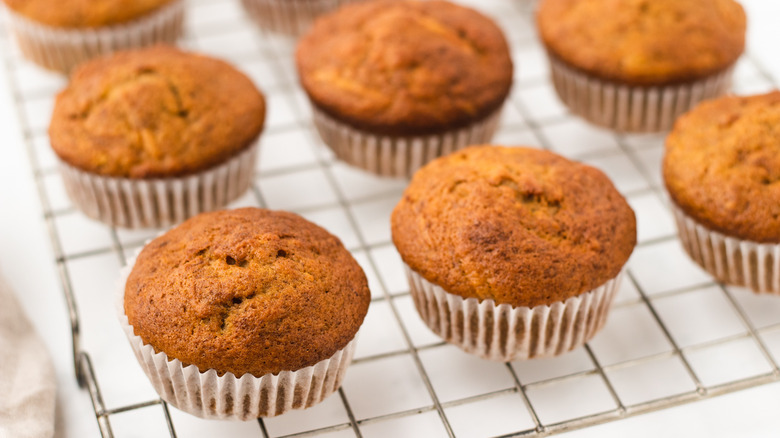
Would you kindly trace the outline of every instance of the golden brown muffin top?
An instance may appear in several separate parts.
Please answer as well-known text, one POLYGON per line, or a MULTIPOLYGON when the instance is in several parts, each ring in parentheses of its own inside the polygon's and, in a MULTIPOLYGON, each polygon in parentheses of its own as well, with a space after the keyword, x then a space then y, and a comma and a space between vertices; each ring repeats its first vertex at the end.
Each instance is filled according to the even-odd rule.
POLYGON ((687 81, 704 77, 721 71, 733 64, 744 50, 746 17, 741 5, 731 0, 541 0, 538 11, 537 23, 541 38, 550 53, 570 66, 602 79, 638 85, 656 85, 687 81))
POLYGON ((37 0, 3 0, 9 8, 33 21, 50 26, 66 28, 91 28, 125 23, 143 16, 174 1, 173 0, 37 0))
POLYGON ((673 201, 689 216, 709 228, 730 236, 757 242, 780 243, 780 92, 775 91, 767 94, 741 97, 729 96, 704 102, 678 119, 666 142, 666 151, 663 163, 663 173, 666 187, 673 201))
POLYGON ((342 122, 380 134, 401 135, 429 134, 479 121, 500 107, 508 94, 512 83, 512 61, 502 32, 490 19, 471 9, 443 1, 369 1, 348 5, 317 20, 311 30, 299 43, 296 56, 301 83, 315 106, 342 122))
POLYGON ((165 46, 123 52, 90 61, 76 69, 67 87, 57 96, 49 130, 51 146, 62 160, 82 170, 106 176, 140 178, 181 176, 210 168, 227 160, 252 144, 262 131, 265 114, 264 98, 249 78, 225 62, 165 46))
POLYGON ((157 351, 204 371, 214 369, 221 375, 228 371, 238 377, 248 372, 257 377, 286 370, 298 370, 328 358, 348 344, 355 336, 367 312, 370 296, 366 278, 361 268, 337 238, 318 226, 292 213, 251 208, 200 214, 152 241, 141 252, 126 283, 124 309, 134 332, 157 351))
POLYGON ((393 242, 407 265, 426 279, 449 292, 466 298, 493 299, 498 304, 532 307, 561 301, 596 288, 618 275, 636 244, 636 226, 634 213, 606 176, 601 171, 546 151, 520 147, 474 146, 435 160, 416 173, 391 217, 393 242))

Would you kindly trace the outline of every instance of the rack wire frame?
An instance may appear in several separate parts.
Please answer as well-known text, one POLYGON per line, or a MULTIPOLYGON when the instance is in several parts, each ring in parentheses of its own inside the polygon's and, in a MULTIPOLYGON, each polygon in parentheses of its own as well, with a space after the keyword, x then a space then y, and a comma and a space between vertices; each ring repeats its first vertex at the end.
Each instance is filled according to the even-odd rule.
MULTIPOLYGON (((281 436, 287 438, 308 436, 347 429, 351 429, 357 437, 362 437, 361 427, 376 422, 430 412, 437 413, 448 436, 457 436, 445 410, 449 408, 514 393, 520 396, 533 422, 533 427, 506 434, 500 437, 546 436, 697 401, 773 382, 780 380, 780 368, 756 326, 731 290, 714 282, 738 316, 745 329, 744 333, 694 345, 680 346, 660 315, 653 299, 683 294, 702 285, 675 290, 651 297, 645 291, 629 269, 625 280, 633 284, 640 296, 634 300, 619 303, 615 306, 645 305, 673 349, 667 351, 604 366, 589 344, 583 347, 593 365, 592 369, 523 384, 523 376, 509 364, 504 364, 514 381, 513 387, 447 402, 440 401, 419 353, 444 345, 439 343, 422 346, 415 345, 400 314, 396 301, 409 293, 391 294, 382 277, 377 278, 382 294, 372 299, 372 303, 387 302, 392 314, 401 329, 407 349, 356 359, 355 364, 383 359, 398 355, 410 355, 432 402, 427 406, 357 420, 344 388, 340 388, 335 396, 340 398, 348 417, 349 422, 281 436), (528 393, 530 389, 553 385, 584 376, 595 376, 603 382, 615 404, 614 409, 551 423, 542 421, 528 393), (690 391, 635 404, 624 403, 609 378, 609 372, 671 357, 679 358, 696 388, 690 391), (755 342, 764 358, 771 365, 771 371, 746 378, 708 386, 704 384, 687 358, 687 354, 740 339, 749 339, 755 342)), ((3 54, 2 65, 9 73, 10 83, 34 179, 55 257, 54 261, 67 305, 72 337, 73 366, 79 386, 89 393, 101 435, 106 438, 114 436, 111 425, 112 415, 159 405, 163 412, 169 437, 176 437, 177 433, 166 402, 159 399, 108 409, 104 403, 89 351, 82 349, 79 310, 67 263, 75 258, 113 252, 122 265, 126 264, 127 245, 120 240, 116 229, 110 229, 112 246, 69 256, 63 250, 55 218, 72 212, 51 207, 44 179, 56 170, 41 166, 33 138, 41 135, 28 121, 23 106, 26 101, 35 97, 20 92, 20 79, 13 73, 24 61, 12 54, 10 35, 0 31, 0 46, 3 54)), ((358 220, 349 207, 357 201, 348 199, 336 181, 333 156, 317 151, 318 161, 312 166, 323 171, 337 196, 336 206, 342 208, 358 240, 357 246, 350 249, 366 254, 370 267, 376 271, 378 267, 370 251, 384 244, 369 243, 358 225, 358 220)), ((531 109, 516 98, 508 102, 522 115, 525 127, 544 149, 553 149, 542 131, 545 125, 531 116, 531 109)), ((612 134, 620 148, 649 182, 654 180, 641 156, 627 144, 627 135, 612 134)), ((277 130, 297 130, 307 133, 312 148, 323 148, 311 123, 297 121, 277 130)), ((747 60, 765 82, 777 88, 778 84, 757 58, 747 54, 747 60)), ((278 59, 287 55, 279 52, 278 46, 267 45, 259 55, 272 59, 278 59)), ((654 193, 665 199, 662 187, 651 183, 648 187, 624 195, 654 193)), ((531 5, 510 1, 517 15, 527 17, 532 13, 531 5)), ((262 207, 268 206, 256 179, 251 190, 258 205, 262 207)), ((677 240, 676 235, 639 243, 639 247, 677 240)), ((262 418, 257 420, 262 437, 272 437, 262 418)), ((760 329, 762 333, 780 332, 780 322, 760 329)), ((220 0, 190 0, 189 7, 215 3, 220 0)), ((288 72, 277 63, 273 63, 275 76, 284 77, 288 72)), ((295 86, 293 81, 281 81, 279 91, 289 91, 295 86)), ((389 189, 385 196, 397 196, 397 190, 389 189)), ((519 83, 515 87, 527 87, 535 84, 519 83)), ((185 38, 185 47, 192 37, 190 32, 185 38)), ((230 31, 211 28, 205 32, 230 31)), ((599 158, 598 152, 586 158, 599 158)))

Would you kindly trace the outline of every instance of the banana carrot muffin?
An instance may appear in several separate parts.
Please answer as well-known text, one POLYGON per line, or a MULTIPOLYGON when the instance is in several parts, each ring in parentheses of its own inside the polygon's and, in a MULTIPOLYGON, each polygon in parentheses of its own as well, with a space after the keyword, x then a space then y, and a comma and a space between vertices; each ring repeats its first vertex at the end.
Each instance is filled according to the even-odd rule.
POLYGON ((723 94, 730 86, 733 67, 745 47, 746 17, 743 8, 733 0, 589 0, 541 0, 536 19, 540 37, 549 55, 553 83, 560 98, 573 112, 598 125, 621 131, 661 131, 670 129, 675 118, 703 100, 723 94))
POLYGON ((180 0, 19 0, 3 0, 9 13, 11 30, 14 34, 25 57, 44 67, 68 73, 75 66, 91 58, 120 50, 152 45, 158 43, 173 43, 181 36, 184 13, 184 2, 180 0))
POLYGON ((348 5, 319 19, 298 44, 296 59, 301 83, 312 104, 315 124, 325 142, 339 158, 351 164, 381 175, 407 177, 428 161, 471 144, 487 142, 495 131, 501 109, 511 87, 513 68, 507 44, 501 31, 493 21, 474 10, 444 1, 405 1, 371 1, 348 5))
POLYGON ((362 0, 240 0, 243 6, 253 20, 262 28, 270 31, 277 32, 291 36, 297 36, 309 29, 316 18, 321 15, 337 9, 342 5, 362 0))
POLYGON ((321 228, 292 213, 250 208, 199 214, 144 246, 123 284, 120 318, 140 363, 163 399, 182 410, 204 418, 241 419, 278 415, 290 409, 306 408, 318 403, 339 387, 354 350, 355 337, 367 312, 370 298, 366 277, 358 264, 337 238, 321 228))
POLYGON ((264 97, 247 77, 225 62, 165 46, 122 52, 86 63, 76 71, 67 87, 57 97, 49 129, 50 143, 60 162, 60 167, 67 192, 75 205, 90 217, 113 225, 127 227, 158 227, 181 221, 200 212, 219 208, 242 194, 250 186, 259 135, 263 127, 265 112, 264 97))
POLYGON ((750 288, 757 292, 780 294, 780 92, 774 91, 767 94, 748 96, 730 96, 704 102, 678 120, 667 139, 663 168, 664 181, 672 202, 682 243, 691 258, 720 281, 750 288))
POLYGON ((505 361, 561 354, 585 343, 602 327, 619 284, 621 271, 636 243, 636 225, 634 213, 606 176, 597 169, 568 160, 551 152, 521 147, 474 146, 433 161, 416 173, 391 216, 393 241, 407 268, 412 296, 419 313, 429 327, 447 341, 470 353, 486 358, 505 361))

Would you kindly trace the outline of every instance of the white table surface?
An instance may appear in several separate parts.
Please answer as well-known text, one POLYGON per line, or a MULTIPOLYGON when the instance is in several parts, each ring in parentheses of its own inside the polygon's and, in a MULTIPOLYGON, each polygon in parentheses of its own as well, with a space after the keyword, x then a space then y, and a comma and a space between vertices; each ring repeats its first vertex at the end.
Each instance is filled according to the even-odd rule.
MULTIPOLYGON (((12 97, 6 70, 0 67, 0 270, 15 290, 32 321, 49 348, 56 367, 59 388, 58 399, 58 432, 61 436, 80 437, 99 436, 87 391, 78 388, 74 378, 70 345, 70 332, 66 307, 57 275, 50 241, 45 226, 39 201, 12 97)), ((610 437, 705 436, 709 437, 758 436, 779 436, 780 425, 780 382, 758 387, 564 434, 568 437, 610 437)), ((780 7, 777 2, 769 0, 744 1, 750 12, 750 33, 749 46, 751 55, 759 57, 776 81, 780 78, 780 57, 777 52, 780 36, 778 22, 780 7)))

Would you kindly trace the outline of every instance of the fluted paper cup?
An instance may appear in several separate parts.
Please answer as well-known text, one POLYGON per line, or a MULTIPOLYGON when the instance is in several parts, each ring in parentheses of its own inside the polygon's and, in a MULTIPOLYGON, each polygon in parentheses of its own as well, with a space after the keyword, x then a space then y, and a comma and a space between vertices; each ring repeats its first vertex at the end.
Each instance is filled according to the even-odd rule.
POLYGON ((447 292, 443 288, 428 281, 405 264, 412 297, 419 314, 428 327, 447 342, 460 348, 466 352, 487 359, 504 362, 513 360, 555 356, 579 347, 592 338, 605 324, 608 312, 619 289, 622 272, 599 287, 560 302, 532 307, 515 307, 508 304, 497 305, 493 300, 480 301, 475 298, 466 298, 447 292))
POLYGON ((240 0, 243 6, 253 20, 263 29, 291 36, 299 36, 309 29, 316 17, 337 9, 342 5, 355 2, 361 0, 240 0))
POLYGON ((351 165, 381 176, 409 178, 422 166, 435 159, 471 145, 489 143, 493 136, 500 120, 501 108, 479 121, 460 129, 430 135, 402 137, 379 135, 352 127, 333 118, 312 105, 314 123, 325 144, 332 149, 339 159, 351 165))
POLYGON ((780 244, 761 243, 728 236, 710 229, 699 223, 672 203, 672 208, 677 224, 679 235, 683 248, 696 263, 720 281, 724 283, 749 288, 758 293, 780 294, 780 244))
POLYGON ((678 117, 691 109, 703 100, 714 98, 725 94, 731 86, 733 67, 716 74, 697 80, 680 84, 661 86, 637 86, 623 85, 598 79, 570 67, 549 55, 553 85, 559 97, 572 112, 599 126, 622 132, 658 132, 670 130, 678 117))
POLYGON ((68 73, 77 65, 96 57, 122 50, 153 45, 159 43, 173 43, 181 36, 184 17, 184 0, 175 0, 169 4, 142 17, 125 23, 94 28, 62 28, 49 26, 35 22, 7 8, 9 27, 25 57, 46 68, 68 73))
POLYGON ((138 179, 109 177, 86 172, 59 160, 59 167, 67 194, 75 206, 89 217, 113 226, 129 228, 158 228, 179 223, 197 214, 223 207, 243 194, 251 185, 258 147, 257 140, 246 149, 222 164, 195 174, 179 177, 148 179, 138 179))

